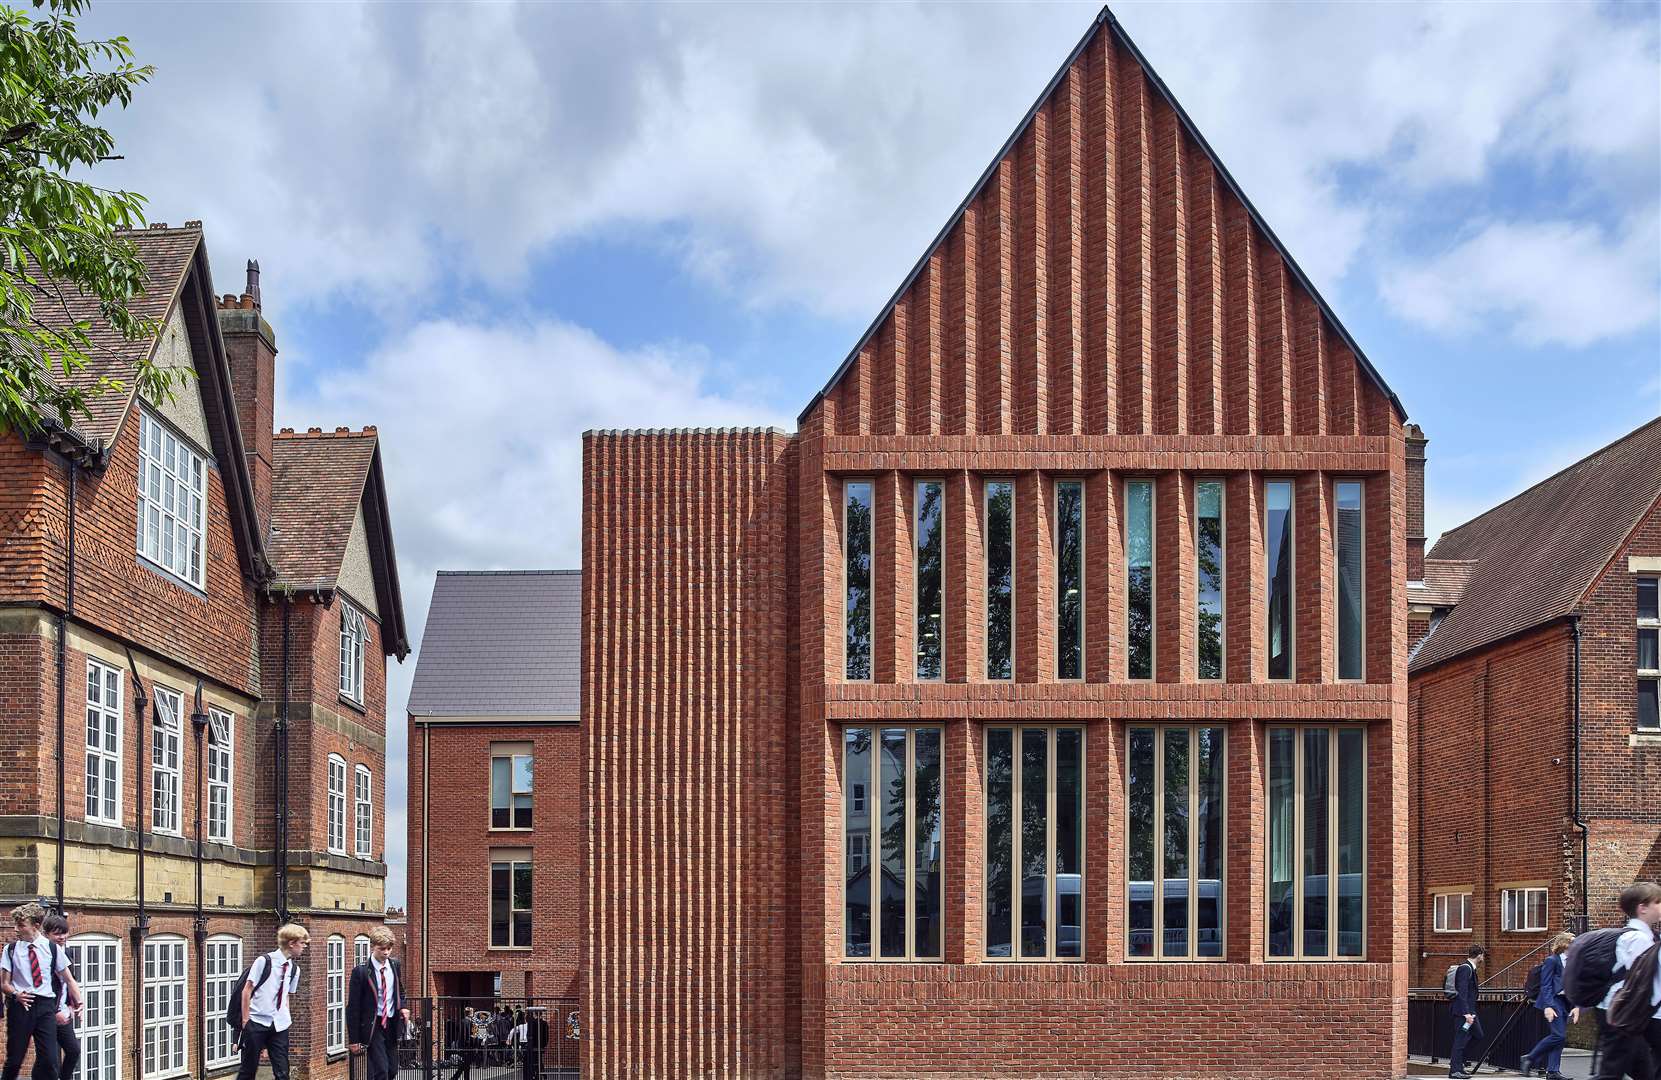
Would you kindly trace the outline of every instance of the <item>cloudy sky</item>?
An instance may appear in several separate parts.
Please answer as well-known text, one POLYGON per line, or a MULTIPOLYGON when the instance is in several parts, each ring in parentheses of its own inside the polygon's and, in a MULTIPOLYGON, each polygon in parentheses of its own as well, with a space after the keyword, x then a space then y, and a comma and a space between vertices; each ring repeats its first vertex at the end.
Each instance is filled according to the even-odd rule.
MULTIPOLYGON (((588 427, 775 424, 788 428, 948 217, 1097 12, 1097 6, 430 5, 274 4, 99 5, 89 26, 126 35, 157 76, 111 124, 127 160, 104 167, 102 181, 147 193, 153 220, 203 219, 219 292, 239 290, 245 258, 260 259, 265 307, 280 341, 280 425, 380 425, 409 625, 423 628, 435 569, 579 566, 580 432, 588 427)), ((1661 27, 1654 4, 1195 4, 1116 6, 1116 14, 1430 437, 1429 530, 1433 536, 1661 413, 1661 27)), ((389 903, 404 902, 403 713, 415 656, 390 675, 389 903)))

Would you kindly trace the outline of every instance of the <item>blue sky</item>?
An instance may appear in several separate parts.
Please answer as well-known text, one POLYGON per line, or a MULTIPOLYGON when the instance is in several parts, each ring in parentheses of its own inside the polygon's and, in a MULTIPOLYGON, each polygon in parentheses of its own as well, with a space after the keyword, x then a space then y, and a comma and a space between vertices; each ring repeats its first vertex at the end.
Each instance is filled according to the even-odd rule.
MULTIPOLYGON (((435 569, 579 565, 580 431, 590 427, 776 423, 788 429, 958 203, 1099 9, 1093 5, 258 5, 134 4, 100 6, 91 27, 125 35, 158 75, 112 123, 124 155, 101 179, 149 194, 153 220, 203 219, 219 292, 239 289, 245 258, 260 258, 266 311, 279 335, 280 425, 380 425, 409 623, 422 628, 435 569)), ((1429 436, 1428 526, 1432 537, 1661 413, 1661 28, 1656 5, 1332 4, 1117 5, 1115 13, 1429 436)), ((388 900, 403 901, 403 712, 414 657, 389 678, 388 900)))

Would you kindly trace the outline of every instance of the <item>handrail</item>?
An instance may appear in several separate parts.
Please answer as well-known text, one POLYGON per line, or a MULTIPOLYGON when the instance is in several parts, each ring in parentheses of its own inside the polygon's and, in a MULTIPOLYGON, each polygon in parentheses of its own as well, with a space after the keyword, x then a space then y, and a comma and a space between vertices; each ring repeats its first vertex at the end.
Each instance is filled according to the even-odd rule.
MULTIPOLYGON (((1479 987, 1488 987, 1503 974, 1524 961, 1549 948, 1556 935, 1555 933, 1549 938, 1496 971, 1486 979, 1479 983, 1479 987)), ((1520 987, 1514 987, 1511 989, 1520 989, 1520 987)))

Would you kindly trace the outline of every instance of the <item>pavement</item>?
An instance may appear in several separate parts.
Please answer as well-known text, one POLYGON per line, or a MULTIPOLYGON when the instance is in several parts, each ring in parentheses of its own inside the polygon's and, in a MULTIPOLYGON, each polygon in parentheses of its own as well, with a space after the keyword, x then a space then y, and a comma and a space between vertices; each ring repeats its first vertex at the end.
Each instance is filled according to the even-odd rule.
MULTIPOLYGON (((1587 1050, 1566 1049, 1563 1054, 1561 1070, 1564 1075, 1575 1080, 1591 1080, 1592 1052, 1587 1050)), ((1426 1058, 1409 1058, 1408 1076, 1446 1077, 1447 1073, 1447 1063, 1445 1058, 1433 1065, 1426 1058)), ((1485 1066, 1479 1075, 1483 1077, 1521 1077, 1520 1073, 1507 1070, 1497 1070, 1492 1066, 1485 1066)))

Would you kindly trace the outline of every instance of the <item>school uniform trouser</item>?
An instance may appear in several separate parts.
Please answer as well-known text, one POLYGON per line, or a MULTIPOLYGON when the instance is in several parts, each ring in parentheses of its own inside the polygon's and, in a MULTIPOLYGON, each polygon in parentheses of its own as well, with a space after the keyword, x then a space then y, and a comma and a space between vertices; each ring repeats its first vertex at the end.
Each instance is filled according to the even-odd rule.
POLYGON ((1560 1071, 1562 1050, 1566 1043, 1567 1015, 1566 1011, 1557 1011, 1556 1018, 1548 1022, 1548 1032, 1526 1055, 1532 1062, 1554 1073, 1560 1071))
POLYGON ((1450 1055, 1450 1072, 1462 1071, 1465 1060, 1465 1051, 1472 1042, 1479 1042, 1485 1036, 1479 1019, 1472 1021, 1469 1027, 1465 1027, 1464 1014, 1455 1012, 1453 1018, 1456 1025, 1453 1037, 1453 1043, 1450 1055))
POLYGON ((391 1080, 397 1073, 396 1043, 389 1028, 381 1024, 378 1020, 372 1024, 365 1048, 368 1080, 391 1080))
POLYGON ((13 998, 7 1003, 7 1047, 4 1067, 0 1080, 17 1080, 30 1042, 34 1043, 37 1065, 33 1075, 40 1080, 57 1080, 59 1064, 56 996, 36 996, 28 1009, 13 998))
POLYGON ((1646 1030, 1632 1035, 1625 1035, 1608 1026, 1604 1011, 1600 1009, 1598 1015, 1600 1028, 1599 1049, 1600 1061, 1599 1080, 1620 1080, 1624 1077, 1630 1077, 1634 1080, 1654 1080, 1656 1075, 1653 1060, 1661 1060, 1661 1021, 1651 1019, 1646 1030))
POLYGON ((278 1031, 267 1025, 252 1020, 244 1025, 241 1038, 241 1061, 236 1080, 255 1080, 262 1051, 268 1055, 274 1080, 288 1080, 290 1073, 289 1048, 289 1029, 278 1031))
MULTIPOLYGON (((78 1035, 72 1023, 58 1023, 56 1028, 60 1057, 58 1072, 58 1080, 73 1080, 81 1055, 81 1050, 78 1035)), ((34 1067, 31 1073, 32 1080, 44 1080, 42 1059, 37 1055, 34 1067)))

